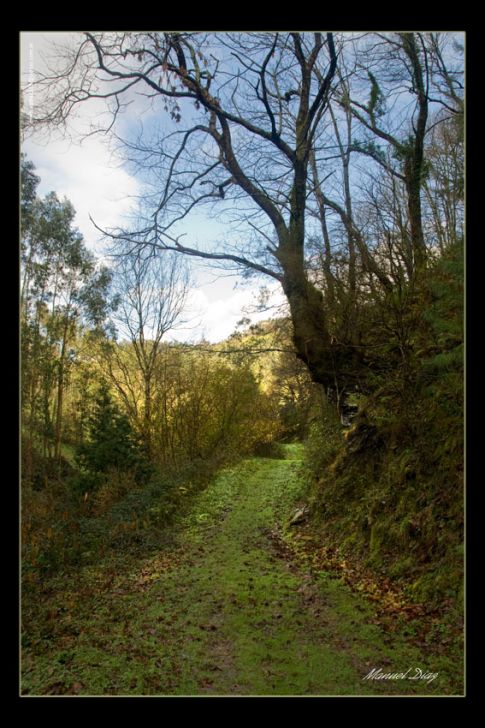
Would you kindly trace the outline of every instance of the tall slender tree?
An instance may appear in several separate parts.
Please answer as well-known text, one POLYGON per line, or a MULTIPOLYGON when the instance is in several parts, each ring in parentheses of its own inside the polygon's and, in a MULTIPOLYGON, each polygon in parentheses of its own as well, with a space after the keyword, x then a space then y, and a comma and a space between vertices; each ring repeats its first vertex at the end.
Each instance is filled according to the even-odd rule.
POLYGON ((155 375, 159 362, 163 337, 173 329, 184 325, 184 311, 189 285, 188 272, 183 260, 170 254, 145 256, 136 251, 132 254, 119 254, 114 270, 112 293, 117 302, 113 320, 118 344, 113 340, 105 342, 103 360, 110 380, 117 390, 143 437, 149 453, 151 454, 154 422, 153 404, 155 375))
POLYGON ((110 281, 110 275, 106 269, 97 265, 94 257, 86 248, 82 237, 73 224, 75 212, 70 202, 59 200, 55 193, 50 193, 43 200, 35 196, 36 181, 32 164, 24 161, 22 171, 23 186, 22 233, 21 247, 22 257, 21 317, 22 355, 22 402, 28 436, 28 461, 32 462, 32 449, 36 440, 41 439, 43 454, 60 461, 63 427, 64 394, 73 359, 73 344, 78 326, 83 322, 98 326, 106 316, 106 294, 110 281))

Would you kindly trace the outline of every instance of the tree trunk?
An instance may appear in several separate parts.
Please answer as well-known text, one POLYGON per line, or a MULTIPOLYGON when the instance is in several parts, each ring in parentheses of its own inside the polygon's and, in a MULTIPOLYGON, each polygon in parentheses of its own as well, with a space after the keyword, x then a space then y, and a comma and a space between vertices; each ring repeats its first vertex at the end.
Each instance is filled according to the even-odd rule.
POLYGON ((56 420, 55 427, 55 442, 54 457, 56 461, 60 462, 61 452, 62 428, 63 395, 63 389, 64 367, 63 363, 61 361, 59 371, 59 378, 57 394, 56 420))
POLYGON ((152 402, 151 379, 151 372, 145 372, 144 413, 144 429, 145 445, 151 458, 152 455, 152 439, 151 435, 152 417, 152 402))
POLYGON ((303 267, 303 262, 294 255, 294 247, 281 255, 280 259, 284 271, 283 284, 283 289, 289 303, 293 327, 293 342, 297 351, 297 356, 308 368, 313 381, 326 386, 333 381, 334 375, 331 363, 331 344, 326 322, 323 295, 308 279, 303 267))
POLYGON ((59 362, 57 396, 56 416, 55 429, 55 442, 54 457, 56 461, 60 462, 61 452, 62 428, 63 401, 64 385, 65 363, 69 324, 69 318, 67 314, 64 328, 59 362))
POLYGON ((413 250, 415 271, 420 270, 425 266, 427 254, 422 225, 421 190, 423 180, 424 160, 424 141, 426 132, 428 115, 428 101, 425 75, 414 33, 403 33, 401 37, 404 50, 411 64, 413 84, 418 100, 418 113, 415 125, 415 132, 411 149, 408 153, 404 167, 405 182, 408 200, 408 205, 411 239, 413 250))

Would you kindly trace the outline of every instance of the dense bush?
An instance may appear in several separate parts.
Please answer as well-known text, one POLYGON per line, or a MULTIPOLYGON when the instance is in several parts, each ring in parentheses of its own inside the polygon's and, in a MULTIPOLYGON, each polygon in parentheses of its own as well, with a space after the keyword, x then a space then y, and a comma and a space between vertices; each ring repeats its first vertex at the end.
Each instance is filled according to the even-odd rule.
POLYGON ((138 480, 144 476, 148 476, 150 468, 147 455, 140 440, 132 429, 128 419, 120 410, 118 406, 114 403, 107 384, 103 383, 100 387, 88 425, 88 439, 78 447, 77 460, 82 470, 79 480, 79 487, 89 491, 102 484, 106 473, 116 471, 120 473, 129 471, 133 472, 138 480))

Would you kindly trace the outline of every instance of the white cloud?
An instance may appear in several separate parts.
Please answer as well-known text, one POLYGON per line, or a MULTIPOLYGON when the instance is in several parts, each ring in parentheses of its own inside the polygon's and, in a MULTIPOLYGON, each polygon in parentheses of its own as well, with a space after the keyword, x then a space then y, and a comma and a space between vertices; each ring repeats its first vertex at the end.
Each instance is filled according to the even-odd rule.
MULTIPOLYGON (((100 227, 114 227, 123 223, 123 219, 135 206, 134 196, 140 192, 140 184, 122 168, 118 157, 110 151, 107 138, 98 135, 86 138, 81 142, 82 137, 93 123, 102 117, 104 106, 102 101, 96 100, 79 106, 76 116, 69 120, 66 138, 62 138, 60 132, 53 131, 49 141, 45 142, 36 136, 26 139, 23 150, 36 167, 37 174, 42 178, 38 193, 42 195, 54 190, 60 198, 67 197, 75 207, 77 213, 75 223, 82 233, 89 247, 96 249, 101 236, 89 219, 90 215, 100 227), (69 139, 79 140, 76 144, 69 139)), ((32 72, 47 72, 46 60, 53 55, 53 43, 76 45, 81 37, 80 33, 21 33, 21 45, 22 79, 31 81, 32 72)), ((37 92, 25 93, 26 114, 29 112, 29 103, 38 103, 37 92)))
POLYGON ((106 146, 98 139, 92 138, 87 140, 80 146, 61 141, 56 141, 42 146, 30 140, 25 143, 24 150, 28 158, 32 160, 41 179, 39 190, 41 194, 54 190, 61 198, 65 196, 73 203, 77 213, 75 224, 79 227, 89 247, 95 248, 101 236, 90 221, 90 215, 100 227, 111 227, 122 224, 124 217, 137 205, 134 197, 139 191, 139 183, 123 169, 116 165, 106 146))
MULTIPOLYGON (((193 288, 189 291, 187 307, 187 313, 192 322, 193 329, 174 331, 169 339, 176 340, 183 340, 189 338, 193 340, 203 338, 212 343, 220 342, 233 333, 237 323, 241 318, 246 317, 250 318, 252 324, 269 318, 272 314, 266 311, 254 313, 248 313, 245 309, 254 305, 258 298, 259 288, 252 287, 234 291, 231 295, 211 300, 206 292, 201 288, 193 288)), ((280 288, 276 285, 271 287, 270 305, 279 306, 283 305, 285 300, 280 288)))

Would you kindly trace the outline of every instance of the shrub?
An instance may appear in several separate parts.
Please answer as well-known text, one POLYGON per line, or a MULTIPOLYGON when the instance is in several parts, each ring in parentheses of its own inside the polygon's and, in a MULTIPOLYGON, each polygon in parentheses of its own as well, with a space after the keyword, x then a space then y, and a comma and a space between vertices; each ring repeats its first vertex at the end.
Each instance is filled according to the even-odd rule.
POLYGON ((84 487, 87 492, 95 489, 107 481, 102 475, 110 472, 133 472, 138 479, 149 476, 151 469, 143 446, 131 427, 127 417, 123 414, 112 400, 108 386, 103 382, 96 397, 94 410, 90 418, 88 440, 78 448, 77 460, 82 470, 81 475, 77 482, 77 487, 84 487))

